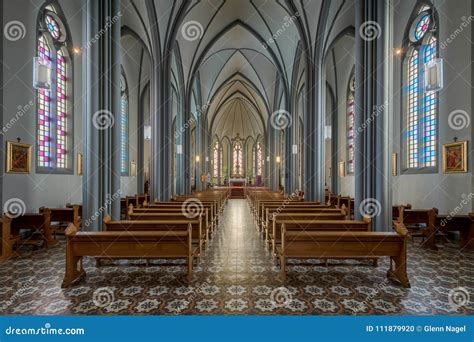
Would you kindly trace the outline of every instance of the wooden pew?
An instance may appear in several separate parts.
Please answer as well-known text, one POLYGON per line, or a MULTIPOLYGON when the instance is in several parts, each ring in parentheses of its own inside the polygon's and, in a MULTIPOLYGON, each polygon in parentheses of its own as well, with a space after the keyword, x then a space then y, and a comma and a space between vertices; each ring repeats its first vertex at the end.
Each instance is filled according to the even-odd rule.
POLYGON ((393 205, 392 208, 392 220, 395 221, 399 221, 400 216, 400 212, 403 210, 412 209, 412 208, 411 204, 407 204, 403 205, 393 205))
POLYGON ((19 240, 19 236, 12 236, 11 231, 11 218, 5 215, 0 219, 2 227, 2 238, 0 248, 1 246, 0 262, 6 261, 12 257, 13 253, 13 247, 19 240))
POLYGON ((273 223, 270 237, 272 250, 272 255, 276 255, 278 246, 281 244, 282 238, 282 230, 284 224, 288 229, 295 230, 318 231, 346 231, 350 232, 371 231, 371 221, 370 217, 365 217, 362 221, 348 220, 344 219, 344 216, 340 214, 338 215, 322 213, 305 216, 293 216, 296 214, 288 214, 278 215, 273 221, 273 223))
POLYGON ((17 239, 16 245, 29 245, 38 246, 39 242, 43 247, 47 248, 57 244, 57 242, 52 235, 50 220, 51 212, 47 207, 42 213, 27 213, 20 216, 12 218, 10 224, 11 238, 17 239), (23 230, 28 230, 33 234, 25 240, 21 238, 20 231, 23 230))
MULTIPOLYGON (((50 225, 54 238, 55 238, 58 233, 63 234, 69 223, 73 223, 76 227, 80 227, 81 223, 79 217, 79 206, 74 204, 72 208, 48 208, 50 212, 50 225)), ((40 214, 42 214, 46 208, 42 206, 39 210, 40 214)))
POLYGON ((94 257, 121 258, 137 258, 141 259, 160 258, 166 259, 175 258, 186 259, 188 268, 187 275, 188 281, 191 281, 193 264, 196 251, 192 244, 192 227, 190 222, 182 222, 181 224, 175 223, 173 230, 169 230, 166 225, 161 226, 157 224, 155 231, 129 231, 79 232, 77 228, 71 223, 65 231, 66 239, 66 270, 62 285, 63 288, 68 286, 86 276, 82 264, 82 259, 86 256, 94 257))
POLYGON ((410 287, 407 271, 407 248, 406 244, 407 230, 403 224, 396 222, 396 233, 392 232, 364 232, 291 230, 286 228, 284 224, 282 228, 282 243, 277 249, 280 262, 280 270, 281 276, 285 281, 286 275, 286 263, 287 259, 292 258, 309 259, 307 258, 374 258, 386 256, 390 257, 390 267, 387 273, 387 277, 392 280, 396 280, 405 287, 410 287))
MULTIPOLYGON (((182 212, 169 213, 160 213, 149 212, 145 213, 133 213, 129 214, 129 221, 158 221, 160 222, 187 221, 193 224, 193 241, 197 242, 199 246, 199 252, 201 253, 203 246, 208 244, 209 238, 209 232, 203 224, 203 215, 200 215, 194 218, 190 218, 185 216, 182 212)), ((110 226, 111 219, 108 215, 104 221, 105 224, 110 226)), ((114 221, 117 222, 129 222, 127 221, 114 221)), ((128 229, 134 229, 133 227, 128 229)), ((108 230, 110 228, 105 228, 108 230)))
POLYGON ((435 242, 436 234, 436 229, 435 224, 436 218, 438 211, 436 208, 428 209, 405 209, 402 207, 400 207, 399 219, 398 221, 404 224, 407 229, 414 231, 409 234, 413 237, 419 236, 423 237, 422 246, 426 248, 434 250, 438 250, 435 242))
POLYGON ((467 215, 457 215, 453 216, 447 215, 437 215, 435 223, 436 231, 440 231, 444 233, 456 231, 460 233, 460 247, 463 249, 474 249, 474 213, 470 213, 467 215))

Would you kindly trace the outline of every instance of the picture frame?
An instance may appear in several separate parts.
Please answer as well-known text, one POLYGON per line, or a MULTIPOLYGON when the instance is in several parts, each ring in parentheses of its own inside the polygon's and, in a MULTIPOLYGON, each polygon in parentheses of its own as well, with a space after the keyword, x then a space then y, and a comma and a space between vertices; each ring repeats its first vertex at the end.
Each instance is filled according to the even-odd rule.
POLYGON ((443 144, 442 148, 443 164, 443 173, 464 173, 468 172, 468 162, 467 145, 467 141, 455 141, 455 142, 443 144))
POLYGON ((340 161, 338 165, 338 173, 339 177, 345 177, 346 174, 345 169, 345 163, 344 161, 340 161))
POLYGON ((135 161, 131 161, 130 164, 130 176, 132 177, 137 176, 137 163, 135 161))
POLYGON ((82 153, 77 153, 77 175, 82 176, 83 174, 83 157, 82 153))
POLYGON ((391 164, 392 171, 392 176, 397 176, 398 174, 398 157, 397 153, 392 153, 392 161, 391 159, 392 165, 391 164))
POLYGON ((6 164, 6 173, 29 174, 31 171, 32 147, 31 145, 12 141, 7 141, 6 144, 7 155, 6 156, 7 161, 6 164))

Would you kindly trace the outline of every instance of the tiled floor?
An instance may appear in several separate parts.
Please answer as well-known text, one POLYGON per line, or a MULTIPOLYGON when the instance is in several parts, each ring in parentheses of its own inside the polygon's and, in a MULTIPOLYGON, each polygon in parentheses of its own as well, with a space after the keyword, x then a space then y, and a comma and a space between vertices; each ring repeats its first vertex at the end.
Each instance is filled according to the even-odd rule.
POLYGON ((278 277, 278 270, 274 265, 251 221, 249 209, 245 200, 230 200, 218 231, 201 262, 196 268, 194 280, 188 285, 185 280, 185 266, 180 262, 153 262, 153 266, 145 267, 141 261, 131 264, 124 260, 97 270, 93 259, 85 260, 87 276, 81 283, 67 289, 60 288, 64 270, 64 243, 49 250, 40 250, 0 265, 0 313, 7 314, 195 314, 330 314, 474 314, 473 302, 464 303, 468 295, 474 296, 474 252, 460 251, 458 247, 441 246, 438 252, 426 251, 411 243, 409 250, 409 276, 412 285, 411 289, 404 289, 387 281, 385 276, 389 260, 383 259, 376 268, 353 261, 331 261, 328 268, 318 260, 307 260, 303 262, 289 262, 287 283, 282 283, 278 277), (449 292, 455 293, 454 300, 465 304, 458 306, 449 301, 449 292))

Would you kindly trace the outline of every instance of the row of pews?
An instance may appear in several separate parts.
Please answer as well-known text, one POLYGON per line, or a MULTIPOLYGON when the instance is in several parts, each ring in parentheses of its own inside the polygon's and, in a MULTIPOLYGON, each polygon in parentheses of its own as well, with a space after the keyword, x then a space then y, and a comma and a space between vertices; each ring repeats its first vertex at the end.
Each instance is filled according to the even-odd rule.
POLYGON ((286 263, 288 259, 307 259, 311 258, 324 259, 369 259, 376 265, 379 257, 390 257, 390 266, 386 276, 406 287, 410 287, 407 271, 407 240, 408 232, 402 222, 394 222, 395 232, 373 232, 370 218, 366 217, 362 220, 354 220, 350 209, 353 205, 350 200, 345 202, 339 198, 339 203, 323 203, 306 201, 298 194, 285 198, 281 193, 255 189, 246 189, 246 195, 256 228, 262 235, 275 260, 279 262, 281 276, 284 280, 286 276, 286 263))
POLYGON ((178 196, 167 202, 160 202, 150 203, 146 201, 133 203, 129 203, 124 219, 113 221, 109 216, 105 217, 103 231, 97 232, 81 231, 71 223, 66 230, 66 271, 62 286, 66 287, 86 276, 82 261, 84 257, 95 257, 99 267, 102 259, 185 259, 187 264, 187 278, 191 281, 194 263, 198 261, 203 251, 208 245, 219 224, 220 218, 230 194, 228 189, 201 191, 190 196, 178 196))

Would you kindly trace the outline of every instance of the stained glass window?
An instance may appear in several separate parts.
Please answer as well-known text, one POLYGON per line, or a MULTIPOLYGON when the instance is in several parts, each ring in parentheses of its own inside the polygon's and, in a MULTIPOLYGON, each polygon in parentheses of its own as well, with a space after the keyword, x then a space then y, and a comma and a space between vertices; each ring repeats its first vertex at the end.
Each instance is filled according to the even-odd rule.
POLYGON ((129 167, 129 151, 128 124, 129 118, 128 105, 128 98, 126 86, 126 82, 123 74, 121 80, 121 87, 122 91, 121 102, 121 115, 120 119, 121 141, 121 152, 120 156, 121 164, 121 171, 122 175, 128 175, 129 167))
POLYGON ((256 147, 256 170, 256 174, 257 176, 261 176, 262 174, 262 161, 263 157, 262 144, 259 142, 257 142, 256 147))
POLYGON ((221 153, 221 149, 219 144, 220 143, 216 141, 213 148, 213 176, 214 178, 218 178, 219 177, 220 169, 221 153))
POLYGON ((45 168, 47 172, 54 170, 65 171, 71 168, 71 166, 68 158, 70 153, 69 146, 68 122, 71 118, 67 106, 69 83, 71 80, 67 50, 64 27, 60 22, 52 6, 46 6, 47 14, 43 17, 45 21, 40 23, 46 29, 40 29, 37 44, 37 57, 41 59, 44 63, 50 65, 52 72, 51 85, 49 89, 43 88, 37 89, 37 149, 36 154, 37 166, 40 168, 45 168))
POLYGON ((413 169, 437 166, 437 125, 438 95, 437 91, 424 91, 422 80, 425 65, 433 62, 437 55, 436 27, 428 8, 424 8, 411 24, 410 37, 410 43, 408 47, 408 53, 406 57, 406 65, 407 69, 405 82, 407 91, 406 100, 406 163, 407 169, 413 169))
POLYGON ((347 115, 346 120, 347 120, 346 124, 347 128, 347 169, 348 173, 354 173, 354 153, 355 149, 354 132, 354 114, 355 82, 355 78, 353 73, 349 82, 347 101, 347 115))
POLYGON ((234 176, 242 176, 243 174, 243 148, 242 141, 239 139, 237 137, 233 145, 233 172, 234 176))

